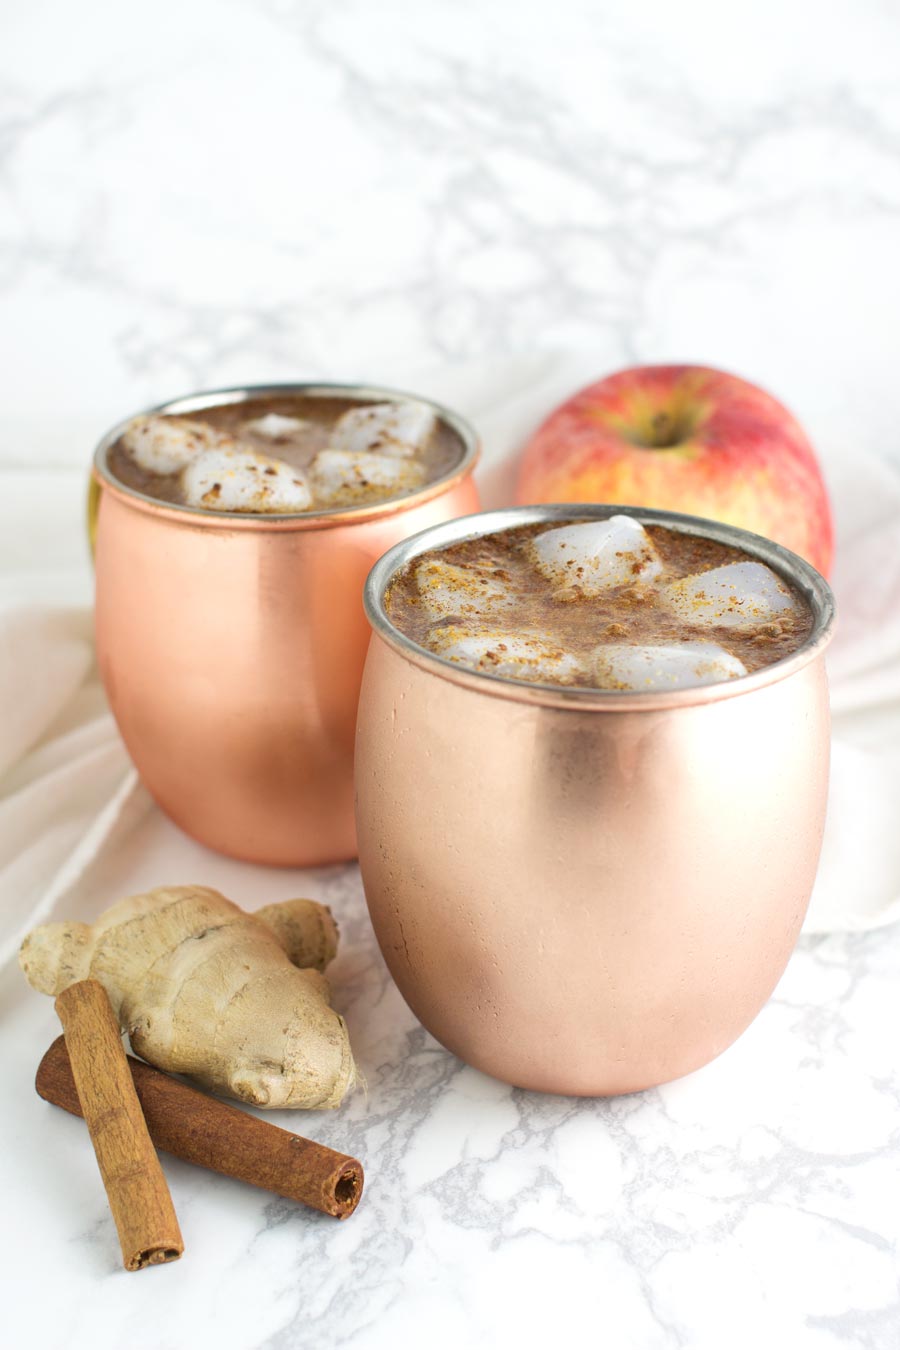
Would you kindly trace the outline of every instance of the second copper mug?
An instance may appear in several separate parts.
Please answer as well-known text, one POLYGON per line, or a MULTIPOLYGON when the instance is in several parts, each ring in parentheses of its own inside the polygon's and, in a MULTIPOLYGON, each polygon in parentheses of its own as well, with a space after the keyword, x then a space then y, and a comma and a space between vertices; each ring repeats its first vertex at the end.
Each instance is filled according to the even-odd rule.
POLYGON ((519 1087, 593 1096, 636 1090, 674 1078, 711 1060, 743 1031, 771 993, 793 948, 810 897, 823 831, 828 776, 829 717, 824 655, 834 621, 830 588, 806 562, 773 543, 729 526, 667 512, 608 506, 564 505, 499 510, 442 525, 396 547, 375 565, 366 587, 366 607, 373 631, 360 704, 356 765, 360 862, 372 923, 394 980, 423 1025, 463 1060, 519 1087), (638 693, 528 685, 465 669, 416 645, 390 623, 383 597, 396 571, 423 552, 503 529, 536 523, 596 519, 625 512, 639 520, 738 547, 790 580, 813 612, 813 631, 795 654, 738 680, 670 691, 638 693))
MULTIPOLYGON (((96 631, 98 662, 110 704, 126 746, 151 794, 172 820, 204 845, 239 858, 270 864, 311 865, 350 859, 357 853, 353 811, 353 739, 359 689, 369 633, 361 600, 366 575, 376 558, 401 539, 479 507, 472 473, 478 454, 477 438, 467 422, 445 409, 429 405, 460 441, 460 459, 447 474, 407 497, 354 509, 280 516, 240 515, 196 510, 151 498, 122 485, 110 471, 107 456, 125 426, 113 427, 96 450, 93 474, 100 491, 96 535, 96 631)), ((375 386, 294 384, 220 390, 180 399, 149 411, 184 415, 253 399, 299 395, 373 402, 404 396, 375 386)))

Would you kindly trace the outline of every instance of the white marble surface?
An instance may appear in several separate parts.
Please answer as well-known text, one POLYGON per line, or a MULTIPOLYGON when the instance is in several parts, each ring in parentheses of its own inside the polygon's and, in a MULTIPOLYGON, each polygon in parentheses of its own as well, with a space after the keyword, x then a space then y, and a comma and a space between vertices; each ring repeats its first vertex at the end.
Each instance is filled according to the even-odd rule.
MULTIPOLYGON (((81 467, 103 428, 137 406, 206 384, 319 375, 409 381, 411 371, 450 360, 482 366, 485 396, 470 410, 491 440, 490 389, 505 357, 572 347, 594 352, 597 373, 634 361, 687 358, 728 366, 768 386, 793 406, 829 459, 861 449, 899 456, 895 315, 900 307, 896 244, 900 204, 900 13, 882 0, 762 0, 752 8, 698 3, 355 3, 350 0, 192 0, 151 5, 5 1, 0 59, 0 333, 3 339, 0 481, 10 511, 35 513, 29 544, 0 545, 2 594, 79 599, 90 593, 80 525, 81 467)), ((900 925, 863 936, 805 939, 766 1010, 736 1046, 708 1069, 658 1091, 610 1102, 578 1102, 514 1092, 459 1064, 420 1030, 389 982, 369 932, 355 873, 299 879, 228 863, 198 849, 153 813, 82 884, 85 912, 139 886, 196 875, 251 906, 301 889, 332 898, 345 933, 334 984, 369 1085, 334 1116, 292 1117, 289 1124, 365 1159, 369 1185, 357 1215, 340 1225, 177 1163, 166 1163, 189 1251, 181 1264, 129 1277, 117 1269, 117 1247, 82 1125, 36 1100, 30 1086, 37 1057, 55 1033, 52 1009, 7 971, 0 980, 0 1059, 6 1070, 0 1161, 7 1220, 0 1236, 4 1342, 26 1350, 355 1347, 535 1346, 564 1341, 636 1349, 893 1350, 900 1342, 900 925)))
POLYGON ((895 264, 900 191, 900 96, 896 71, 900 16, 885 0, 760 0, 752 6, 649 0, 631 6, 595 0, 427 0, 185 0, 125 6, 114 0, 4 2, 0 96, 3 155, 0 272, 5 363, 0 455, 6 463, 81 464, 100 431, 133 408, 205 385, 310 375, 404 377, 411 362, 481 359, 550 345, 594 348, 598 372, 637 360, 700 359, 735 369, 781 394, 820 442, 896 447, 894 316, 900 308, 900 271, 895 264))
POLYGON ((343 1224, 168 1159, 164 1161, 188 1251, 180 1264, 130 1276, 118 1269, 118 1248, 82 1123, 41 1102, 30 1090, 36 1059, 58 1030, 49 1000, 22 991, 15 971, 0 984, 0 1059, 7 1068, 7 1102, 0 1123, 6 1225, 1 1238, 7 1336, 16 1347, 156 1350, 351 1347, 601 1345, 648 1350, 687 1346, 711 1350, 818 1350, 898 1344, 897 1240, 900 1235, 900 1101, 896 1030, 900 1016, 900 925, 865 936, 804 940, 773 999, 740 1042, 707 1069, 659 1090, 601 1103, 514 1091, 461 1064, 424 1033, 402 1002, 373 946, 356 871, 295 875, 236 865, 194 846, 154 812, 84 882, 74 904, 85 915, 135 888, 196 875, 251 907, 298 891, 328 898, 341 922, 344 944, 332 976, 368 1086, 335 1114, 275 1113, 270 1117, 363 1159, 369 1180, 359 1210, 343 1224))

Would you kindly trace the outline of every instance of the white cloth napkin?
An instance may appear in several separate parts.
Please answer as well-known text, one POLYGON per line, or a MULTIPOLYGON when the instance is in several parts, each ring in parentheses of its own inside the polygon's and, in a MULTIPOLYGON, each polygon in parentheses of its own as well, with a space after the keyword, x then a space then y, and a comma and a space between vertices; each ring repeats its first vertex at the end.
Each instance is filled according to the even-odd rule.
POLYGON ((5 711, 0 726, 0 966, 13 956, 28 930, 51 915, 59 899, 66 895, 98 851, 152 804, 139 782, 108 710, 94 665, 91 616, 88 610, 33 609, 0 611, 0 707, 5 711))
MULTIPOLYGON (((29 929, 55 912, 99 852, 114 847, 152 805, 134 772, 104 701, 94 664, 89 612, 32 607, 0 610, 0 902, 0 965, 8 961, 29 929)), ((865 930, 900 919, 900 472, 858 451, 849 459, 825 461, 839 526, 835 583, 840 625, 830 654, 834 724, 831 794, 821 866, 804 932, 865 930)), ((588 359, 534 357, 497 366, 444 370, 398 381, 460 409, 480 428, 486 448, 480 482, 486 507, 511 501, 515 455, 530 431, 560 399, 596 374, 588 359)))

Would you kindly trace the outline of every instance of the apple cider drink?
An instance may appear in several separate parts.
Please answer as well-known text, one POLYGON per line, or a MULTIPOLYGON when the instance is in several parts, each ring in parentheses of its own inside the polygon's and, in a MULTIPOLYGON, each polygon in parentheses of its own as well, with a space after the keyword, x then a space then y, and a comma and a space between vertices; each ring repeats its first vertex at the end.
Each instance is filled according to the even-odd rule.
POLYGON ((317 513, 365 507, 407 496, 442 478, 458 465, 463 450, 458 438, 425 403, 405 399, 367 404, 345 398, 303 394, 287 394, 205 408, 193 415, 153 414, 136 418, 124 428, 109 455, 109 468, 125 486, 156 499, 199 510, 230 513, 275 514, 317 513))
POLYGON ((606 520, 511 528, 419 555, 396 576, 384 600, 390 622, 413 641, 447 661, 502 678, 544 684, 637 692, 662 691, 737 679, 794 653, 812 631, 812 616, 804 600, 777 572, 735 547, 660 526, 644 526, 628 515, 615 515, 606 520))

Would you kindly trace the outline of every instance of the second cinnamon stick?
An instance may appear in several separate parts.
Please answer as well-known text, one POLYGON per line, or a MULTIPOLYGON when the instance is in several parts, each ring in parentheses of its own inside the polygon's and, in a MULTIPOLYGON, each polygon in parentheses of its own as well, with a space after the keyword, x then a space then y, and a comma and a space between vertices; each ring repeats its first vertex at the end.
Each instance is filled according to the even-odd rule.
MULTIPOLYGON (((151 1138, 158 1148, 188 1161, 305 1204, 341 1220, 354 1212, 362 1193, 364 1176, 360 1161, 282 1129, 198 1091, 129 1055, 127 1060, 151 1138)), ((64 1040, 60 1037, 47 1050, 36 1073, 36 1091, 46 1100, 78 1116, 82 1113, 64 1040)))
POLYGON ((131 1271, 177 1259, 183 1254, 183 1242, 169 1191, 147 1128, 128 1068, 119 1028, 103 985, 89 978, 70 985, 56 998, 56 1010, 64 1028, 74 1094, 88 1127, 120 1241, 125 1268, 131 1271))

